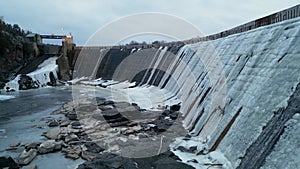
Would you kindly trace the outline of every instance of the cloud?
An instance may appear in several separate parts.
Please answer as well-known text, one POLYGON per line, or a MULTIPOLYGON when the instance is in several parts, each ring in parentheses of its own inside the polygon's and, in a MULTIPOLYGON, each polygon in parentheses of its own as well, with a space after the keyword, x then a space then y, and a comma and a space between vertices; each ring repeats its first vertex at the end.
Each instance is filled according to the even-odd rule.
POLYGON ((75 42, 79 45, 85 44, 89 37, 100 28, 106 25, 112 21, 124 16, 138 13, 149 12, 160 12, 178 16, 195 25, 198 29, 206 34, 210 34, 224 30, 272 13, 299 4, 298 0, 287 0, 283 1, 261 0, 246 1, 232 0, 223 1, 211 0, 207 1, 199 0, 191 0, 187 1, 183 0, 124 0, 120 1, 102 0, 91 0, 87 1, 79 0, 46 0, 42 1, 38 0, 28 0, 24 1, 14 0, 1 2, 0 9, 0 16, 4 16, 5 20, 10 23, 16 23, 25 29, 40 33, 54 33, 61 34, 61 28, 64 28, 66 34, 70 32, 74 35, 75 42))

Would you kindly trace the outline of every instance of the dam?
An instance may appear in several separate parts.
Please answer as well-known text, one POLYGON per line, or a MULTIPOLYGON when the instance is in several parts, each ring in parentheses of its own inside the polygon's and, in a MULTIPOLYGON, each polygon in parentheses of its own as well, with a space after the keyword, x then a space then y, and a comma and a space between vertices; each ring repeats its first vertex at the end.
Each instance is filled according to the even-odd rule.
POLYGON ((73 78, 88 77, 95 79, 99 78, 111 80, 137 82, 137 86, 152 85, 169 91, 182 101, 180 110, 183 114, 184 120, 184 127, 189 130, 194 140, 208 144, 207 154, 214 151, 221 151, 231 164, 233 168, 287 168, 300 165, 298 160, 294 160, 299 152, 299 114, 293 104, 299 102, 297 95, 299 91, 300 74, 300 37, 299 5, 292 8, 220 33, 203 38, 169 44, 163 44, 159 46, 127 46, 105 47, 75 47, 72 58, 71 66, 74 72, 73 78), (288 144, 293 148, 288 151, 283 144, 288 144), (280 161, 284 156, 288 156, 289 160, 280 161))
POLYGON ((57 62, 59 73, 62 80, 78 79, 85 77, 91 80, 101 79, 120 83, 125 81, 135 83, 134 88, 155 86, 159 90, 165 90, 172 94, 165 97, 166 101, 175 98, 180 100, 180 110, 182 114, 183 126, 189 133, 187 137, 179 138, 172 145, 172 152, 179 157, 181 161, 196 168, 208 168, 212 166, 216 168, 260 168, 264 169, 281 168, 297 168, 300 164, 299 158, 300 147, 299 143, 300 129, 299 99, 300 85, 300 5, 293 7, 214 35, 182 41, 158 44, 113 46, 71 46, 63 45, 62 52, 57 62), (206 158, 215 160, 214 163, 207 163, 206 158), (181 151, 182 147, 186 150, 195 149, 187 152, 181 151))

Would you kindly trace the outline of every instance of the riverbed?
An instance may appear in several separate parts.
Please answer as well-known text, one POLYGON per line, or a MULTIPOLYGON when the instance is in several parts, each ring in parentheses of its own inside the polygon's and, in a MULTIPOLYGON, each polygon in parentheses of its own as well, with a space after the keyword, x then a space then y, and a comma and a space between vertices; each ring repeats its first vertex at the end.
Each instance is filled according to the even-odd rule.
MULTIPOLYGON (((19 91, 12 93, 2 93, 2 95, 11 96, 6 100, 0 100, 0 156, 10 156, 14 158, 18 157, 18 156, 23 149, 22 145, 16 150, 5 151, 10 145, 10 143, 19 142, 23 145, 30 142, 37 141, 44 141, 46 140, 41 134, 49 129, 43 118, 50 116, 51 112, 61 107, 62 104, 72 100, 72 87, 59 86, 61 87, 50 87, 24 91, 19 91)), ((38 156, 32 161, 30 165, 36 165, 40 168, 47 169, 72 169, 85 160, 79 159, 75 161, 70 159, 64 158, 62 153, 58 152, 59 153, 52 153, 38 156)), ((56 118, 59 118, 58 114, 56 118)))

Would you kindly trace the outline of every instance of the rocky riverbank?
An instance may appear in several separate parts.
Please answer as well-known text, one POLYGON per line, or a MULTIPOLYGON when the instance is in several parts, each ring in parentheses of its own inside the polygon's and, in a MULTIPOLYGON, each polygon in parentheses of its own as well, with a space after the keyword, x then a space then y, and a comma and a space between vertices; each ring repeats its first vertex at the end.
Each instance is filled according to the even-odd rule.
MULTIPOLYGON (((44 154, 62 152, 66 158, 75 160, 80 158, 88 161, 79 166, 78 169, 87 168, 131 168, 134 166, 137 168, 160 168, 167 165, 170 168, 191 168, 191 167, 179 162, 177 157, 173 153, 169 151, 169 145, 177 136, 183 136, 187 133, 182 127, 180 114, 178 111, 179 106, 175 105, 167 109, 152 111, 141 109, 137 104, 124 102, 114 102, 103 98, 98 97, 94 98, 89 98, 74 100, 63 105, 60 109, 53 112, 51 116, 41 119, 51 128, 42 134, 47 139, 40 142, 32 142, 26 143, 16 142, 12 143, 5 151, 15 151, 19 149, 20 153, 16 159, 1 157, 1 167, 20 168, 20 166, 30 166, 30 164, 36 157, 44 154), (57 118, 58 113, 64 115, 57 118)), ((32 168, 43 168, 43 166, 37 166, 33 165, 32 168)), ((34 126, 39 128, 40 126, 34 126)))

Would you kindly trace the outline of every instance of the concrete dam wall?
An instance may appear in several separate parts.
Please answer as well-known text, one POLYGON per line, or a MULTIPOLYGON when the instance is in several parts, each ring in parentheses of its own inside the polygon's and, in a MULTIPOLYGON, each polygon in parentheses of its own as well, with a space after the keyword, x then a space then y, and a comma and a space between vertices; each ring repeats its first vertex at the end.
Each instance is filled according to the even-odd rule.
POLYGON ((194 140, 207 144, 207 151, 202 152, 205 154, 216 151, 222 152, 234 168, 292 168, 300 165, 298 158, 300 129, 299 124, 299 115, 300 49, 300 17, 284 21, 209 41, 200 41, 192 44, 154 47, 144 49, 135 47, 108 48, 104 47, 88 47, 75 50, 74 61, 72 68, 74 70, 73 77, 77 78, 85 76, 93 79, 100 78, 121 81, 135 81, 139 85, 153 85, 171 92, 182 101, 181 111, 184 119, 184 127, 189 130, 194 140))

